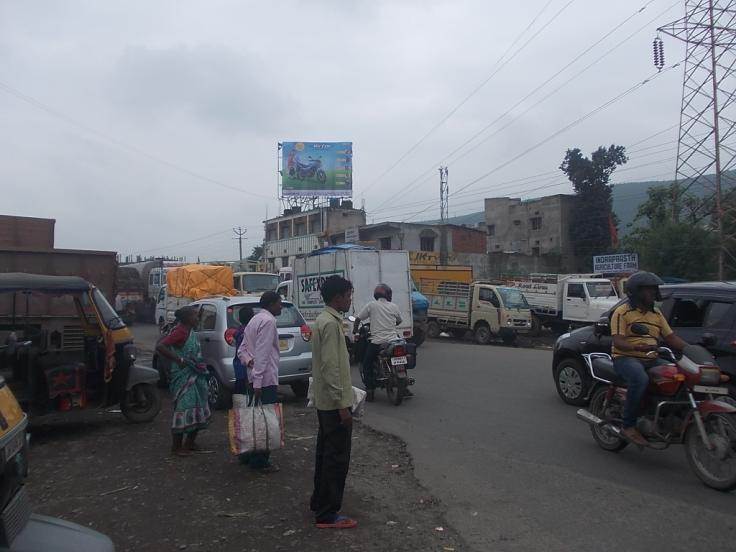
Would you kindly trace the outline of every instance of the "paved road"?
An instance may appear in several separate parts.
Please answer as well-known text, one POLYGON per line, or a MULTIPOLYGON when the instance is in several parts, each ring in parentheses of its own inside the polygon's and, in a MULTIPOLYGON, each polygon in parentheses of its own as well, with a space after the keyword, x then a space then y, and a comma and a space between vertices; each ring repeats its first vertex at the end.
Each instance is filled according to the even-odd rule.
POLYGON ((414 398, 397 408, 388 404, 384 393, 367 409, 366 422, 380 430, 396 434, 408 443, 420 481, 447 505, 449 520, 477 551, 533 551, 674 550, 736 549, 736 493, 724 494, 703 487, 689 469, 681 446, 663 452, 626 450, 618 454, 604 452, 594 442, 587 427, 575 418, 575 408, 563 404, 556 395, 551 375, 549 351, 474 345, 441 340, 426 343, 420 350, 414 398))

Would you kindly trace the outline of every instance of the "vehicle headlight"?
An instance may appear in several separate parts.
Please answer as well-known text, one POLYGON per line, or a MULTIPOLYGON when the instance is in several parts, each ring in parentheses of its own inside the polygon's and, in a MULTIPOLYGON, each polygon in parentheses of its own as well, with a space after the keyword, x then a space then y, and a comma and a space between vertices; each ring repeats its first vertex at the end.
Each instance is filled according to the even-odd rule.
POLYGON ((506 323, 507 323, 507 326, 511 326, 513 322, 512 321, 511 319, 508 319, 506 323))
POLYGON ((131 363, 135 361, 137 357, 137 350, 134 344, 130 344, 125 346, 123 351, 126 359, 131 363))

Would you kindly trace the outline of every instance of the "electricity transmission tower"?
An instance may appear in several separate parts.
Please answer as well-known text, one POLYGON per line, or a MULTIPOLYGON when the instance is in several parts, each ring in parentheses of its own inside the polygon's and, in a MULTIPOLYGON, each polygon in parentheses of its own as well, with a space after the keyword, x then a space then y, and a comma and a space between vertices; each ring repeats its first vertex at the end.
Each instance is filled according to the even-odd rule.
MULTIPOLYGON (((686 47, 675 185, 673 189, 673 217, 677 216, 680 197, 693 185, 701 186, 705 192, 704 204, 712 205, 712 222, 718 238, 718 279, 723 279, 726 254, 735 260, 729 250, 734 238, 724 227, 723 188, 731 189, 735 175, 731 172, 736 166, 736 153, 732 139, 736 131, 736 6, 736 0, 685 0, 685 17, 660 27, 658 31, 683 41, 686 47)), ((654 44, 654 62, 659 69, 665 64, 661 40, 657 37, 654 44)))
POLYGON ((441 222, 445 223, 449 217, 449 198, 448 175, 448 168, 445 166, 439 166, 440 182, 440 214, 441 222))

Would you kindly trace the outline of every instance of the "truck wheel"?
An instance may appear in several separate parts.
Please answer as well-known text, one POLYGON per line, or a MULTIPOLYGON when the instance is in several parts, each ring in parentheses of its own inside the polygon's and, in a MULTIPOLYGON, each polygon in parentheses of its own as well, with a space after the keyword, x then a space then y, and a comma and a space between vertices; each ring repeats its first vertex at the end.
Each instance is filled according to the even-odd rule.
POLYGON ((426 332, 420 328, 416 328, 413 336, 409 341, 414 343, 418 347, 422 345, 426 338, 426 332))
POLYGON ((532 314, 531 321, 532 324, 531 329, 531 335, 535 337, 539 337, 542 332, 542 323, 540 319, 536 315, 532 314))
POLYGON ((474 332, 474 336, 477 343, 482 345, 486 345, 490 343, 492 338, 492 334, 488 325, 484 323, 479 323, 475 328, 474 332))
POLYGON ((437 321, 432 320, 427 323, 427 337, 434 339, 439 337, 441 333, 441 328, 437 321))

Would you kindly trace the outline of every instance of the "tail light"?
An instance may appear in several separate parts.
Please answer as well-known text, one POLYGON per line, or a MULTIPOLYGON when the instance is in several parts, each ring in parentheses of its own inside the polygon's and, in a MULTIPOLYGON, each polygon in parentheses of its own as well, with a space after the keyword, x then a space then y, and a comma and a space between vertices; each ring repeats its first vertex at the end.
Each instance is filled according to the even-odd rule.
POLYGON ((412 333, 410 330, 405 330, 403 333, 403 337, 411 337, 412 333))
POLYGON ((407 352, 405 347, 401 345, 398 345, 394 347, 393 352, 393 356, 397 357, 406 356, 407 352))
POLYGON ((230 328, 226 330, 224 334, 224 338, 226 342, 229 346, 234 346, 235 344, 235 335, 237 331, 238 330, 234 328, 230 328))
POLYGON ((305 323, 306 324, 301 325, 300 330, 302 339, 306 342, 307 342, 311 341, 312 335, 312 331, 310 327, 305 323))

